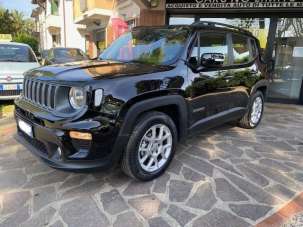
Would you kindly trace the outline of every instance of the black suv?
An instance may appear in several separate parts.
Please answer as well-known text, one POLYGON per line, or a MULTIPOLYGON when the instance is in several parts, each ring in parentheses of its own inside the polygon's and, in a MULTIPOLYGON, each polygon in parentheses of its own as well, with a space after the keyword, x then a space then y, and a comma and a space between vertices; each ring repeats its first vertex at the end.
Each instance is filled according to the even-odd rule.
POLYGON ((236 120, 240 127, 253 129, 261 122, 268 82, 266 78, 266 67, 261 59, 259 41, 247 31, 232 26, 216 23, 200 22, 189 26, 139 27, 123 35, 101 54, 98 60, 77 62, 43 67, 28 72, 25 76, 23 93, 15 102, 15 115, 18 127, 19 141, 52 167, 68 170, 81 170, 95 168, 108 168, 119 162, 126 174, 139 180, 147 181, 159 176, 168 166, 173 158, 178 142, 196 130, 206 130, 217 125, 236 120))

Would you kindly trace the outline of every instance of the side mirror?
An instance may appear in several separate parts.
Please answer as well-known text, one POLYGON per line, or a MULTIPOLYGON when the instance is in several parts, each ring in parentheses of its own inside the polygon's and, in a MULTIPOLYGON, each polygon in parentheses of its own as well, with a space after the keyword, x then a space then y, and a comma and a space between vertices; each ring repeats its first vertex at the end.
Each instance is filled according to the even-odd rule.
POLYGON ((223 66, 225 61, 225 57, 224 54, 220 53, 205 53, 201 55, 201 65, 208 68, 222 67, 223 66))

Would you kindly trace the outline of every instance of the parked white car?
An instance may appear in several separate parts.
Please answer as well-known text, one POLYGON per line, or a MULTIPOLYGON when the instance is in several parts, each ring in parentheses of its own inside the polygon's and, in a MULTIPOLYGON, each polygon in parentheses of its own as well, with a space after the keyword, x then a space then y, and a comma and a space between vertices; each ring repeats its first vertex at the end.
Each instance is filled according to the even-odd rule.
POLYGON ((0 100, 11 100, 19 96, 22 91, 23 87, 23 74, 27 71, 34 68, 40 67, 38 60, 30 46, 23 44, 11 42, 0 42, 0 100))

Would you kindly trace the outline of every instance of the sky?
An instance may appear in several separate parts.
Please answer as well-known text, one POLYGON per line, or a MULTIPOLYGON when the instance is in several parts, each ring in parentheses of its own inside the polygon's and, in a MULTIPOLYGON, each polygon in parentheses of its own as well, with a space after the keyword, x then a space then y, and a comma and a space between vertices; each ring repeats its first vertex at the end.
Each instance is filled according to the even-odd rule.
POLYGON ((23 12, 26 17, 30 17, 32 9, 36 7, 35 6, 31 4, 31 0, 0 0, 0 6, 7 9, 15 9, 19 11, 23 12))

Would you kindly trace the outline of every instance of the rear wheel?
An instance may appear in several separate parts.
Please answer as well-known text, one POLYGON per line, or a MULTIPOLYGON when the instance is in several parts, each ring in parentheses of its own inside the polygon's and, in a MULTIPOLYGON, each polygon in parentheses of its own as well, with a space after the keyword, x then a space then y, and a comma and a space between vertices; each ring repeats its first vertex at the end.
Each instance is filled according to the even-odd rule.
POLYGON ((130 138, 123 157, 122 164, 122 170, 128 175, 138 180, 147 181, 154 179, 163 173, 170 163, 174 154, 177 141, 177 131, 174 123, 168 115, 162 113, 153 111, 143 115, 139 120, 136 125, 130 138))
POLYGON ((258 91, 253 95, 252 95, 250 104, 249 105, 248 111, 242 118, 238 123, 240 127, 248 129, 252 129, 257 127, 261 121, 263 116, 264 108, 264 97, 262 92, 258 91))

